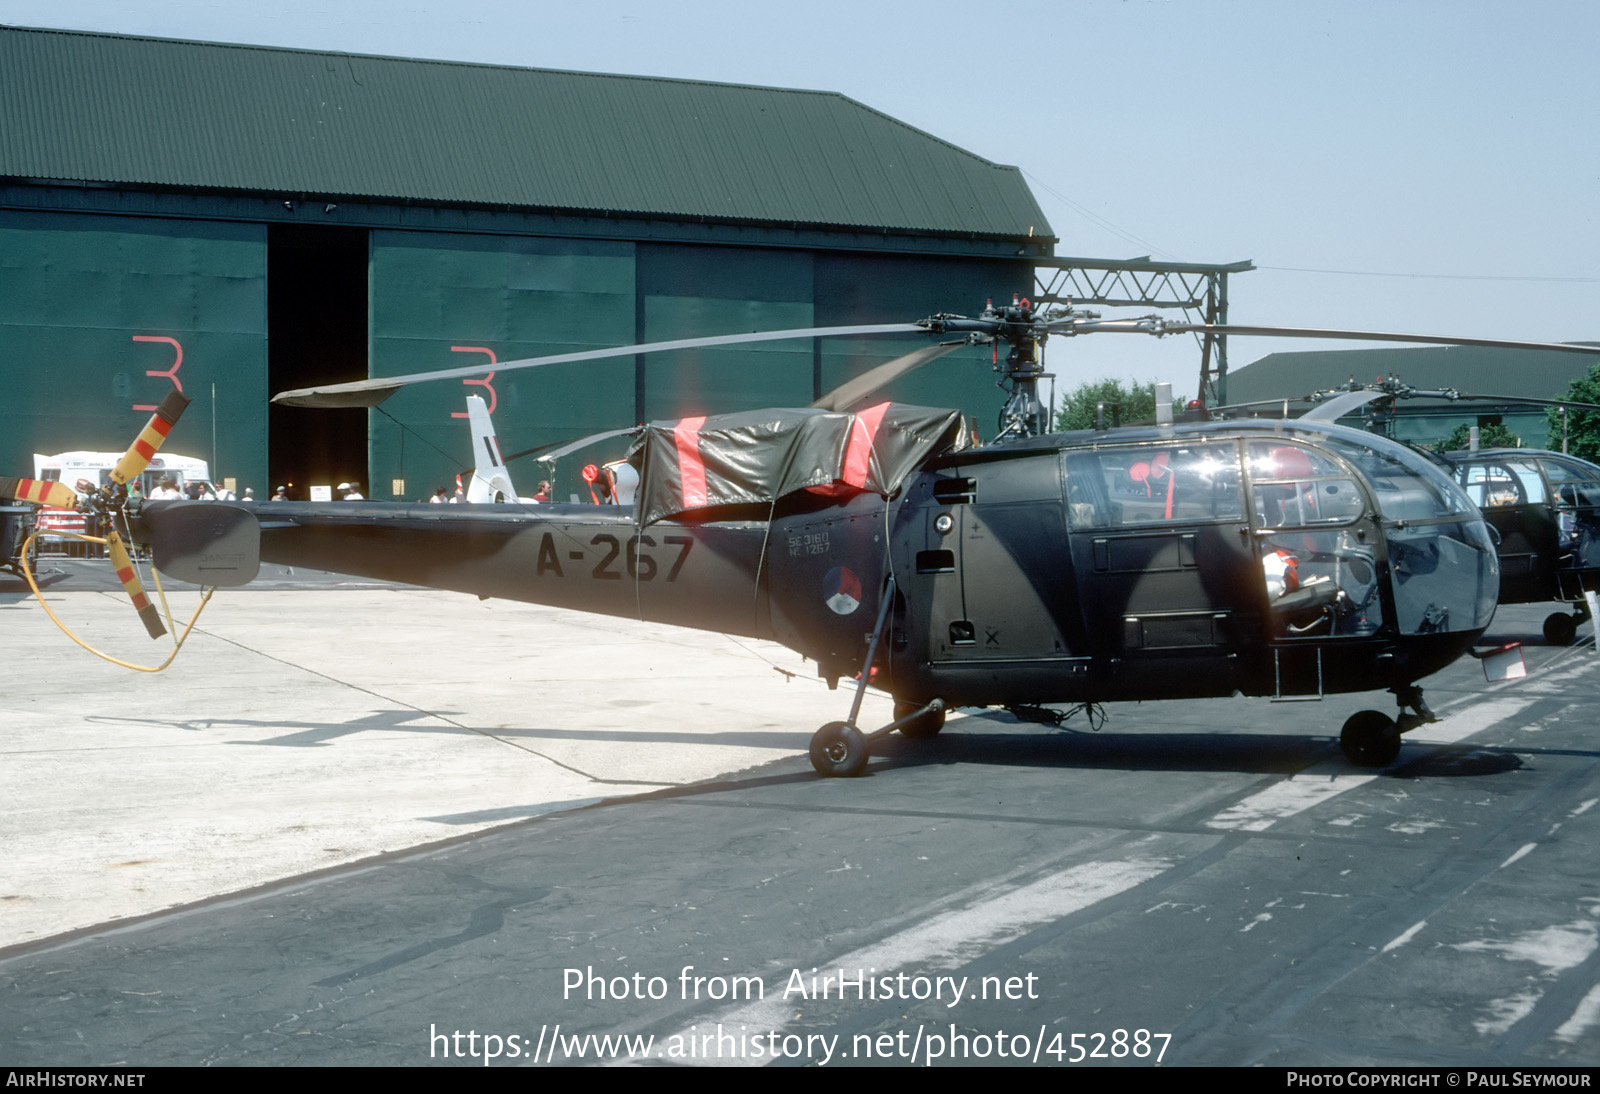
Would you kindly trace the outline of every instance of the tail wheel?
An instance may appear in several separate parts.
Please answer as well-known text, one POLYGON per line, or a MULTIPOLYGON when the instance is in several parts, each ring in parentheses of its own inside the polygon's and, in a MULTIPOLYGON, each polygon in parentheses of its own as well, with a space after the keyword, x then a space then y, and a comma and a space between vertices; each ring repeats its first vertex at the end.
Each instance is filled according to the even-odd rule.
MULTIPOLYGON (((899 733, 908 738, 915 739, 926 739, 937 735, 945 725, 946 712, 942 709, 936 712, 927 713, 899 727, 899 733)), ((895 721, 904 718, 921 708, 925 704, 896 702, 894 709, 895 721)))
POLYGON ((869 757, 868 742, 860 731, 844 722, 832 722, 824 726, 814 734, 809 747, 810 759, 817 773, 825 777, 852 777, 860 774, 865 768, 869 757))

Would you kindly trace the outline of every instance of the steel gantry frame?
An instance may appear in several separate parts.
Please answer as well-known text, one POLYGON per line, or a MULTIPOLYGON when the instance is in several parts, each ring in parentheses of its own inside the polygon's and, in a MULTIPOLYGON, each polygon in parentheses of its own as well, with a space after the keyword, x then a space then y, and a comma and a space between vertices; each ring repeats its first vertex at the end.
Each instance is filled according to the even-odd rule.
MULTIPOLYGON (((1228 322, 1228 274, 1256 269, 1250 260, 1221 265, 1154 261, 1148 256, 1128 260, 1058 257, 1035 260, 1035 304, 1095 304, 1111 307, 1181 308, 1188 320, 1213 325, 1228 322)), ((1226 405, 1227 345, 1226 335, 1196 332, 1195 336, 1201 347, 1201 363, 1198 389, 1205 406, 1226 405)))

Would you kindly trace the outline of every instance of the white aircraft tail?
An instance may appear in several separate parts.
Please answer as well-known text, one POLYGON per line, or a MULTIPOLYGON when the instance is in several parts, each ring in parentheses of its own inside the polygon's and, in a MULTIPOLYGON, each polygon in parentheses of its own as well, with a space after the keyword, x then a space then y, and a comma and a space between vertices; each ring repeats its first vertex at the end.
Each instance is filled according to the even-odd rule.
POLYGON ((518 497, 505 465, 486 404, 478 395, 468 395, 466 399, 472 440, 472 450, 476 465, 466 491, 466 501, 473 503, 491 503, 499 501, 517 501, 518 497))

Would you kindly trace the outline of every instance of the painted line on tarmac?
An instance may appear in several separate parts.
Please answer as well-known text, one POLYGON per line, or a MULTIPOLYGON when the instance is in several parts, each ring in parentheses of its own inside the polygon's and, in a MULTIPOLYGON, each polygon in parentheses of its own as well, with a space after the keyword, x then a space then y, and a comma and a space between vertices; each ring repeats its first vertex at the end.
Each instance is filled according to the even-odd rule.
MULTIPOLYGON (((1238 801, 1204 823, 1206 827, 1225 830, 1262 831, 1282 820, 1295 816, 1378 777, 1378 773, 1357 775, 1341 773, 1347 762, 1342 758, 1322 763, 1238 801)), ((1483 702, 1408 733, 1405 740, 1431 744, 1452 744, 1516 715, 1537 701, 1532 697, 1483 702)))
MULTIPOLYGON (((1173 867, 1173 861, 1153 856, 1084 863, 973 904, 940 912, 915 925, 811 969, 796 969, 777 990, 768 986, 764 999, 709 1016, 659 1041, 714 1039, 719 1029, 765 1037, 768 1031, 782 1032, 796 1016, 796 1007, 805 1003, 784 990, 798 973, 810 993, 812 976, 843 975, 892 976, 902 972, 920 974, 955 968, 1040 926, 1072 914, 1138 886, 1173 867)), ((734 1066, 750 1064, 749 1058, 713 1056, 674 1060, 702 1066, 734 1066)), ((829 1001, 842 998, 836 987, 829 1001)))

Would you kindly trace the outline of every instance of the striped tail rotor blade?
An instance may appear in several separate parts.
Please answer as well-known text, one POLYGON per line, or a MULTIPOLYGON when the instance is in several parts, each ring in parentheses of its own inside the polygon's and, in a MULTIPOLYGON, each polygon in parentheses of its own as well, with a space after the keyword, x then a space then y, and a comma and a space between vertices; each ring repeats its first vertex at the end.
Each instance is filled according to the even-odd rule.
POLYGON ((115 571, 132 601, 151 638, 158 638, 167 633, 157 610, 145 594, 119 534, 114 529, 107 535, 107 545, 115 571))
POLYGON ((25 479, 0 476, 0 498, 12 499, 60 508, 74 508, 78 502, 74 491, 60 482, 25 479))
POLYGON ((126 484, 143 472, 159 449, 191 400, 175 388, 167 394, 144 429, 113 470, 111 474, 113 481, 119 484, 126 484))

